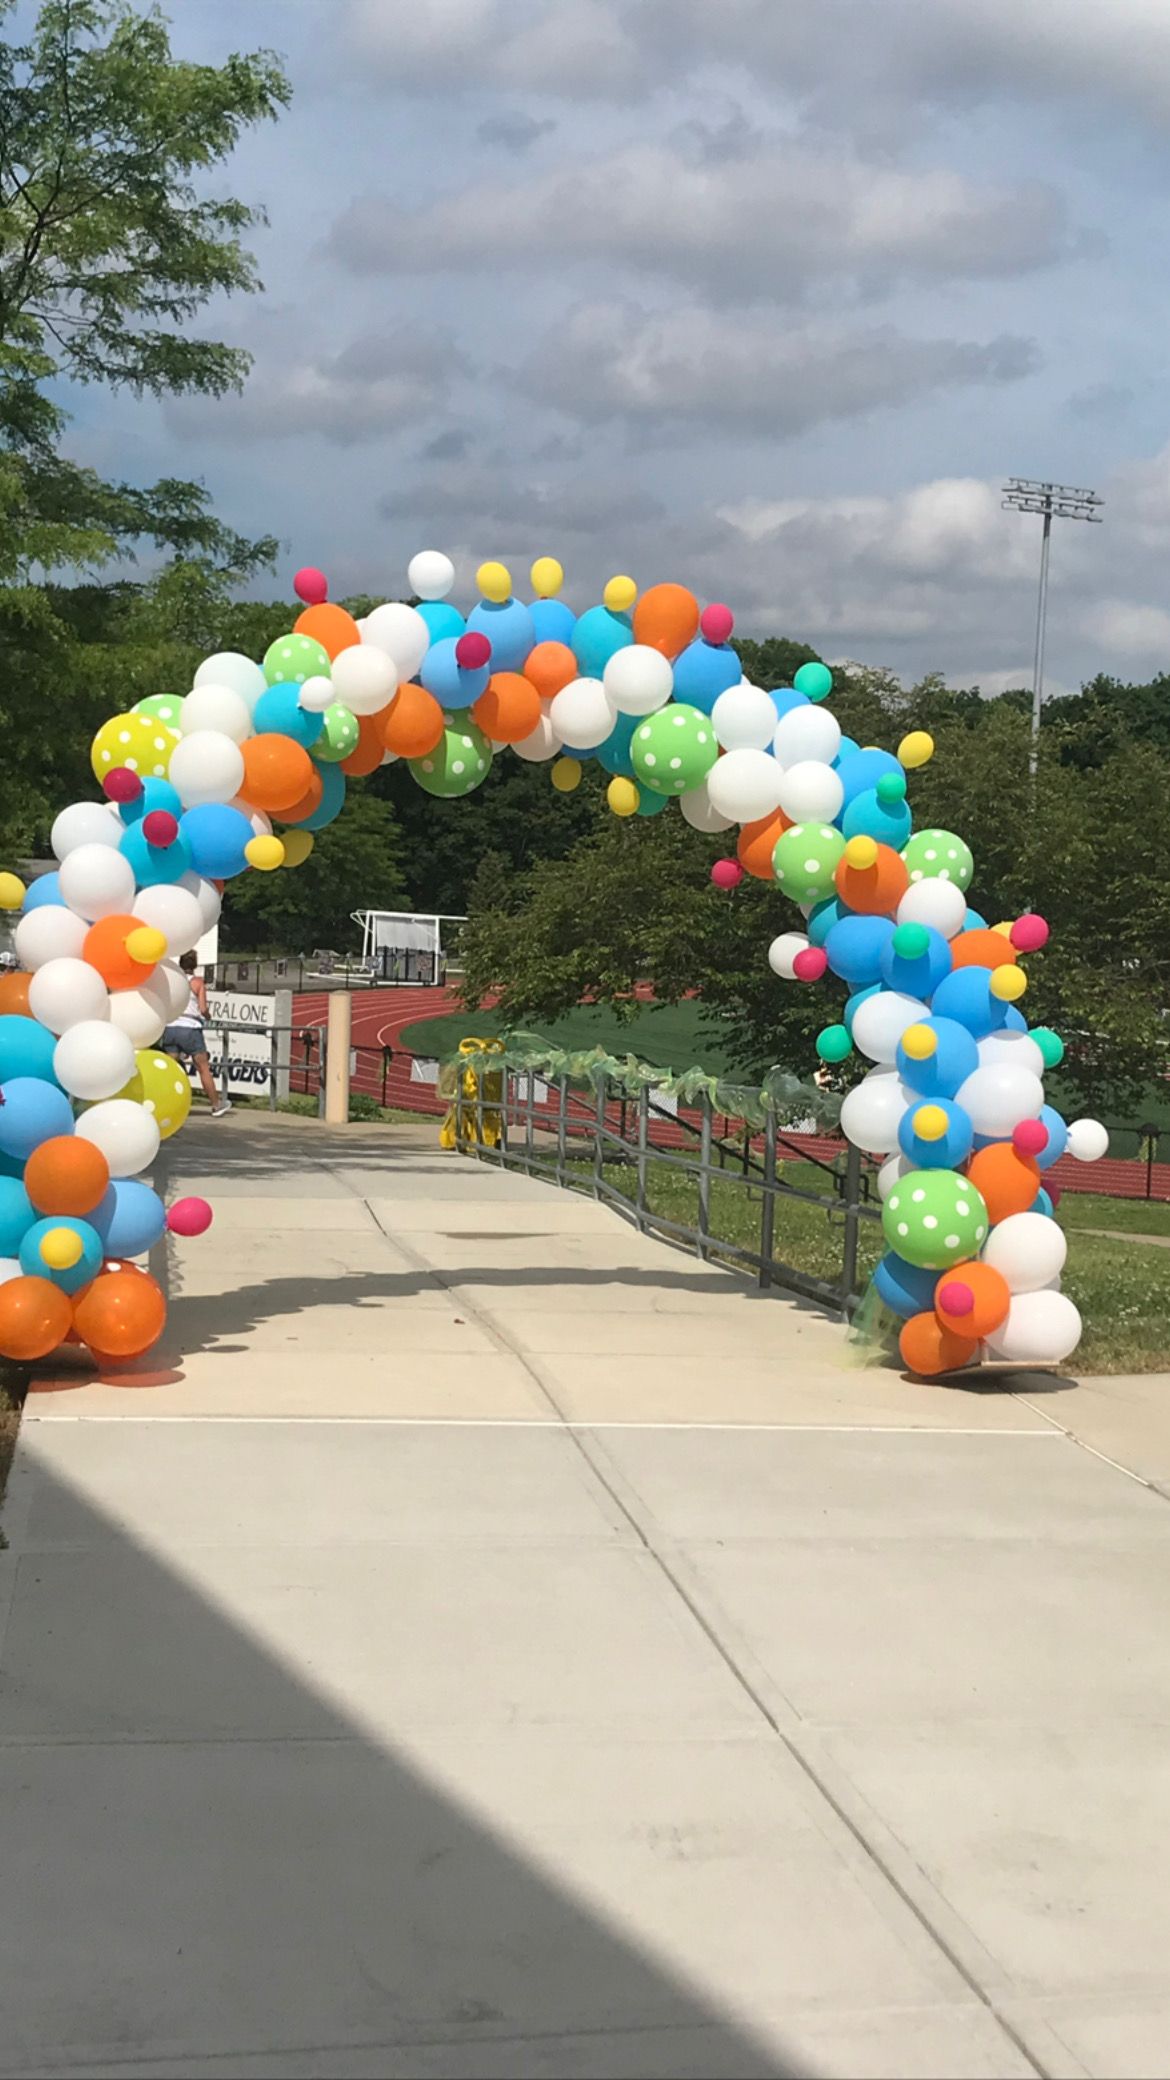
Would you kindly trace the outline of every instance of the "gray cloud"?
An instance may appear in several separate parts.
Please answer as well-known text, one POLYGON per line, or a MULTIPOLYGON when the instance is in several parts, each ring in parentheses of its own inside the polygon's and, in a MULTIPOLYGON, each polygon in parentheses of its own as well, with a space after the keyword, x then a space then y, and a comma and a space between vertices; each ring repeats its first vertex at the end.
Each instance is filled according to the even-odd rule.
POLYGON ((490 146, 497 146, 514 155, 520 155, 530 149, 541 136, 554 132, 558 126, 554 119, 537 117, 523 110, 517 109, 502 111, 481 121, 477 126, 476 135, 480 142, 490 146))
POLYGON ((165 409, 168 422, 180 438, 237 443, 319 435, 342 447, 418 422, 444 406, 453 379, 467 371, 468 363, 447 332, 420 326, 408 326, 360 335, 337 351, 289 358, 285 349, 286 335, 273 339, 271 328, 265 328, 253 372, 243 396, 220 400, 189 398, 171 400, 165 409))

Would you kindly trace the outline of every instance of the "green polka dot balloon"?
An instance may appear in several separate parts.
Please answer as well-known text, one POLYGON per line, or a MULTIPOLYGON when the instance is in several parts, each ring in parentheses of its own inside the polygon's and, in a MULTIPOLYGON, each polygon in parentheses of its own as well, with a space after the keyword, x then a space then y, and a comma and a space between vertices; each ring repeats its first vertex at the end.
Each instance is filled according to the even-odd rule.
POLYGON ((906 1261, 920 1268, 943 1270, 977 1255, 989 1232, 989 1216, 985 1201, 968 1179, 952 1169, 913 1170, 899 1179, 884 1203, 882 1218, 883 1233, 891 1249, 906 1261))
POLYGON ((927 829, 914 833, 901 852, 913 884, 932 877, 951 881, 964 892, 969 885, 974 871, 973 855, 963 839, 952 832, 940 829, 927 829))
POLYGON ((846 841, 841 832, 831 825, 819 823, 797 823, 781 834, 773 850, 773 866, 777 881, 787 895, 798 903, 813 903, 835 894, 835 870, 845 851, 846 841))
POLYGON ((639 781, 657 795, 678 795, 701 784, 717 761, 718 747, 711 718, 689 704, 672 702, 636 726, 631 740, 630 755, 639 781))
POLYGON ((350 709, 338 701, 325 710, 322 717, 323 728, 321 734, 313 743, 313 757, 326 762, 339 762, 357 749, 360 739, 359 722, 350 709))
POLYGON ((453 799, 467 795, 483 782, 492 763, 493 748, 489 740, 466 713, 446 714, 444 737, 435 749, 424 756, 408 761, 413 778, 430 795, 444 799, 453 799))
POLYGON ((263 659, 263 670, 268 684, 286 683, 303 684, 306 679, 320 675, 331 676, 331 664, 329 655, 320 643, 305 635, 291 632, 276 639, 269 647, 263 659))
POLYGON ((178 732, 182 707, 182 697, 166 694, 160 694, 147 697, 135 704, 133 712, 149 716, 159 721, 171 730, 178 732))

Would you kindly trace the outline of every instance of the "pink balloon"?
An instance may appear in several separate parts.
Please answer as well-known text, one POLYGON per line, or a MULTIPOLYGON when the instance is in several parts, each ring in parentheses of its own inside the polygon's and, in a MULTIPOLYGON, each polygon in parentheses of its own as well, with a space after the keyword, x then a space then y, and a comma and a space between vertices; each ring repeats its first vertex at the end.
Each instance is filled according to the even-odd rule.
POLYGON ((972 1312, 975 1302, 975 1297, 969 1285, 960 1280, 951 1280, 941 1286, 936 1296, 937 1304, 948 1313, 959 1316, 972 1312))
POLYGON ((1048 1130, 1040 1119, 1025 1119, 1017 1124, 1012 1133, 1012 1144, 1016 1152, 1022 1156, 1036 1156, 1046 1147, 1048 1140, 1048 1130))
POLYGON ((744 878, 744 871, 738 861, 730 859, 720 859, 713 864, 710 874, 711 881, 719 889, 725 891, 734 890, 744 878))
POLYGON ((305 605, 310 606, 325 603, 328 593, 328 582, 324 574, 316 567, 306 566, 298 570, 294 577, 293 584, 296 595, 305 605))
POLYGON ((1037 913, 1025 913, 1013 925, 1009 934, 1013 947, 1022 952, 1039 950, 1047 943, 1050 931, 1047 921, 1037 913))
POLYGON ((822 948, 810 946, 801 950, 795 957, 792 964, 794 976, 801 981, 808 982, 819 980, 828 968, 828 956, 822 948))
POLYGON ((103 790, 109 800, 119 803, 128 803, 137 799, 143 793, 143 783, 138 774, 127 767, 118 767, 112 769, 103 780, 103 790))
POLYGON ((700 627, 702 635, 712 645, 725 645, 730 638, 734 625, 734 617, 729 607, 721 603, 712 603, 705 608, 700 619, 700 627))
POLYGON ((490 639, 482 632, 471 630, 457 638, 455 655, 457 664, 463 669, 479 669, 488 664, 492 655, 490 639))
POLYGON ((170 847, 179 835, 179 822, 169 810, 157 810, 147 814, 143 819, 143 833, 149 845, 161 848, 170 847))
POLYGON ((178 1200, 169 1210, 167 1217, 167 1229, 178 1236, 191 1237, 200 1235, 210 1227, 213 1217, 212 1209, 207 1200, 193 1196, 178 1200))

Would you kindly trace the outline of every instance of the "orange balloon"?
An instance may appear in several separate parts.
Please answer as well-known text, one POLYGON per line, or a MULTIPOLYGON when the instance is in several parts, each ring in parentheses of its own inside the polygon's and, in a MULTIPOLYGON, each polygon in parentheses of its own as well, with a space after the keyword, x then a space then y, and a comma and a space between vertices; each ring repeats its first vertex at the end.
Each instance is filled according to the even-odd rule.
POLYGON ((492 675, 485 690, 471 706, 473 720, 494 744, 510 744, 521 742, 537 728, 543 712, 539 692, 526 676, 516 672, 500 672, 492 675))
POLYGON ((844 855, 836 868, 835 881, 839 896, 850 910, 863 914, 892 916, 909 885, 909 872, 901 855, 888 845, 879 844, 877 858, 872 866, 865 868, 852 867, 844 855))
POLYGON ((241 747, 245 770, 244 782, 239 792, 251 806, 262 811, 276 813, 286 812, 308 791, 314 770, 308 751, 293 739, 277 732, 264 732, 246 740, 241 747))
POLYGON ((410 681, 401 685, 389 706, 383 730, 384 747, 402 757, 411 758, 424 756, 442 741, 445 726, 443 710, 431 694, 418 683, 410 681))
POLYGON ((904 1323, 899 1338, 900 1353, 907 1369, 924 1377, 933 1377, 968 1365, 977 1357, 978 1339, 959 1335, 940 1323, 933 1312, 927 1311, 913 1316, 904 1323))
POLYGON ((977 928, 971 931, 960 933, 950 941, 953 967, 979 966, 990 969, 1017 961, 1017 951, 1005 935, 991 928, 977 928))
POLYGON ((1010 1141, 991 1144, 974 1153, 967 1166, 967 1173, 986 1203, 990 1222, 994 1225, 1013 1214, 1029 1210, 1041 1186, 1041 1173, 1034 1159, 1018 1154, 1010 1141))
POLYGON ((963 1338, 982 1338, 994 1331, 1006 1318, 1011 1300, 1011 1292, 1005 1277, 993 1266, 978 1259, 954 1266, 941 1274, 935 1292, 935 1313, 942 1326, 963 1338))
POLYGON ((63 1341, 71 1324, 72 1311, 69 1296, 49 1280, 33 1276, 17 1276, 0 1285, 0 1356, 23 1363, 45 1357, 63 1341))
MULTIPOLYGON (((81 1338, 94 1352, 114 1358, 132 1358, 143 1354, 159 1340, 165 1323, 166 1305, 162 1290, 150 1274, 120 1268, 98 1276, 76 1296, 73 1309, 73 1324, 81 1338)), ((0 1301, 6 1288, 0 1286, 0 1301)))
POLYGON ((389 711, 389 704, 374 714, 357 717, 359 728, 359 744, 355 751, 340 761, 342 771, 348 776, 357 778, 366 777, 380 766, 385 752, 384 730, 389 711))
POLYGON ((774 880, 773 853, 776 842, 786 829, 791 827, 790 821, 780 810, 769 816, 742 825, 736 848, 738 861, 748 874, 765 881, 774 880))
POLYGON ((316 640, 327 652, 331 660, 344 650, 361 642, 361 633, 354 618, 340 606, 328 602, 308 607, 298 616, 293 631, 316 640))
POLYGON ((698 601, 689 590, 672 582, 652 587, 640 596, 634 609, 633 624, 635 642, 654 648, 672 660, 692 641, 698 632, 700 615, 698 601))
POLYGON ((287 808, 277 813, 278 820, 287 824, 297 824, 311 816, 320 806, 323 799, 324 783, 319 770, 314 764, 309 785, 304 795, 287 808))
POLYGON ((558 641, 550 640, 535 645, 524 662, 523 675, 536 689, 542 699, 549 700, 566 685, 579 676, 580 667, 571 647, 558 641))
POLYGON ((80 1136, 54 1136, 41 1143, 28 1158, 24 1174, 24 1186, 32 1203, 42 1215, 58 1214, 82 1217, 96 1207, 109 1186, 109 1168, 106 1158, 95 1144, 80 1136))
POLYGON ((121 990, 142 986, 154 972, 157 963, 144 963, 134 960, 125 949, 128 935, 142 927, 142 921, 129 913, 104 917, 91 926, 83 942, 82 957, 97 970, 111 990, 121 990))
POLYGON ((29 974, 15 971, 0 975, 0 1015, 30 1016, 29 1001, 29 990, 31 979, 29 974))

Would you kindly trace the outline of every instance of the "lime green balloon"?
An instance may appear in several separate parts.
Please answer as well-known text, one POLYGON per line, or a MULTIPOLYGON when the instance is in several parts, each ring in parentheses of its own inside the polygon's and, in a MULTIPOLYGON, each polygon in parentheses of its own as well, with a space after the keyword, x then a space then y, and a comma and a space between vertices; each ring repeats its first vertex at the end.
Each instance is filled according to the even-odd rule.
POLYGON ((773 850, 773 866, 777 881, 787 895, 798 903, 814 903, 835 895, 835 870, 845 851, 846 841, 841 832, 832 825, 812 822, 795 824, 782 833, 773 850))
POLYGON ((974 860, 970 849, 960 837, 947 830, 932 828, 914 833, 901 852, 913 884, 932 877, 951 881, 964 892, 971 882, 974 870, 974 860))
POLYGON ((133 712, 151 716, 173 730, 179 729, 182 706, 182 697, 176 695, 160 694, 146 697, 135 704, 133 712))
POLYGON ((921 1268, 943 1270, 977 1255, 989 1232, 989 1215, 984 1199, 969 1179, 952 1169, 913 1170, 899 1179, 885 1202, 882 1213, 882 1227, 889 1247, 905 1260, 921 1268))
POLYGON ((322 733, 313 743, 313 758, 327 762, 339 762, 357 749, 360 737, 359 723, 350 709, 337 701, 324 711, 322 733))
POLYGON ((629 752, 639 781, 654 793, 665 796, 678 795, 701 784, 717 761, 718 746, 711 718, 689 704, 672 702, 635 726, 629 752))
POLYGON ((407 761, 413 778, 430 795, 443 799, 452 799, 466 795, 482 784, 492 763, 493 745, 466 713, 446 714, 444 736, 436 748, 422 757, 407 761))
POLYGON ((291 632, 277 638, 269 647, 263 659, 263 670, 268 684, 286 683, 303 684, 310 676, 331 676, 331 661, 328 653, 319 642, 305 635, 291 632))

